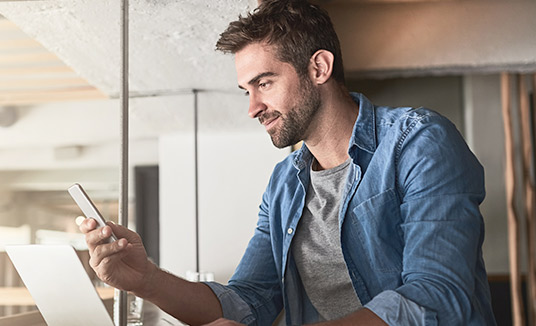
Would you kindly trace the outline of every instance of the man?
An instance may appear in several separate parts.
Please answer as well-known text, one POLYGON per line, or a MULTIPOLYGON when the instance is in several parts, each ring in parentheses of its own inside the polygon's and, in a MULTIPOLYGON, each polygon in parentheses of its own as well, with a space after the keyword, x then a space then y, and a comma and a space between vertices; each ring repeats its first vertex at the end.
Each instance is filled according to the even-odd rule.
POLYGON ((169 313, 190 324, 248 324, 271 325, 284 306, 288 325, 299 325, 319 322, 324 325, 494 325, 486 274, 482 258, 483 222, 478 207, 484 197, 483 170, 453 125, 437 113, 423 109, 375 107, 362 94, 349 94, 345 87, 339 42, 326 12, 304 1, 278 0, 263 2, 254 13, 231 23, 218 42, 217 49, 234 54, 239 86, 250 98, 249 116, 262 122, 276 147, 285 147, 303 140, 305 145, 276 166, 262 200, 256 231, 234 275, 226 286, 215 283, 190 283, 159 269, 148 260, 138 235, 115 224, 98 230, 93 219, 81 224, 91 253, 91 264, 100 278, 111 285, 132 292, 153 302, 169 313), (111 244, 102 243, 113 231, 121 239, 111 244))

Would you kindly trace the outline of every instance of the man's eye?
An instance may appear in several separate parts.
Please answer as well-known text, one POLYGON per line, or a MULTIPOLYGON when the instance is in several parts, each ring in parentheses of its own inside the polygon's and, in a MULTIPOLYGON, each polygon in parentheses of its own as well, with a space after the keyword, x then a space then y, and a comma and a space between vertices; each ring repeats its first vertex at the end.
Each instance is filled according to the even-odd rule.
POLYGON ((263 83, 259 83, 259 88, 266 88, 268 87, 270 83, 268 82, 261 82, 263 83))
POLYGON ((245 91, 244 94, 245 96, 249 96, 250 92, 249 94, 249 91, 245 91))

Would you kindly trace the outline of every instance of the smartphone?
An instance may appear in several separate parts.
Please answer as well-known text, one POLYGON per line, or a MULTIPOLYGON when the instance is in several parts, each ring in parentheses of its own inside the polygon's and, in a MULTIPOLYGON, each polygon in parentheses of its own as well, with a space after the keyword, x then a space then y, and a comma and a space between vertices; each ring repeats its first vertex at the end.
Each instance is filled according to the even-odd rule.
MULTIPOLYGON (((80 184, 76 183, 68 188, 68 192, 84 214, 86 218, 92 218, 96 220, 98 224, 97 229, 106 225, 106 221, 100 213, 80 184)), ((112 233, 111 237, 104 241, 110 243, 117 240, 117 237, 112 233)))

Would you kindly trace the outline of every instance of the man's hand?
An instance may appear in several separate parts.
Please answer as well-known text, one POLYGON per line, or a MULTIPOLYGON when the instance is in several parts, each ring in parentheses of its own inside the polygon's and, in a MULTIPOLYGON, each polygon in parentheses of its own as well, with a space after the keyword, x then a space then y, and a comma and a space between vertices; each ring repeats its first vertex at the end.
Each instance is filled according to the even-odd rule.
POLYGON ((93 219, 86 219, 80 226, 80 230, 84 232, 90 255, 90 265, 95 270, 96 274, 101 280, 110 285, 119 289, 133 292, 143 294, 144 287, 156 268, 148 259, 145 249, 138 234, 121 226, 109 222, 107 226, 97 229, 97 222, 93 219), (112 232, 117 236, 118 240, 112 243, 106 243, 103 241, 111 236, 112 232))
POLYGON ((108 284, 119 289, 129 291, 154 303, 167 313, 184 322, 191 325, 201 325, 222 316, 221 305, 214 293, 206 284, 194 282, 189 282, 160 269, 148 259, 146 251, 138 234, 121 226, 109 223, 104 227, 97 229, 97 222, 92 219, 85 219, 79 228, 85 235, 90 255, 90 264, 99 278, 108 284), (112 231, 119 239, 111 244, 104 241, 111 236, 112 231))
POLYGON ((237 322, 233 321, 223 318, 220 318, 208 324, 205 324, 205 326, 231 326, 244 325, 237 322))

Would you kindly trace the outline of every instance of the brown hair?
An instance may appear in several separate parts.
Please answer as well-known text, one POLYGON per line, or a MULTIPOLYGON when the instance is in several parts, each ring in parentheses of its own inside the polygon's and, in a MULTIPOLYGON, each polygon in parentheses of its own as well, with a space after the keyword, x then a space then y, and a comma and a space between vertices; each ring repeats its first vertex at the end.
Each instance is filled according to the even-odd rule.
POLYGON ((239 16, 238 20, 230 23, 228 28, 221 34, 215 48, 225 53, 236 53, 251 43, 265 42, 275 46, 279 61, 290 63, 302 77, 306 75, 311 56, 317 51, 321 49, 331 52, 334 56, 333 78, 340 83, 344 85, 344 75, 341 51, 339 41, 327 12, 317 6, 310 4, 305 0, 264 0, 258 8, 246 16, 239 16))

